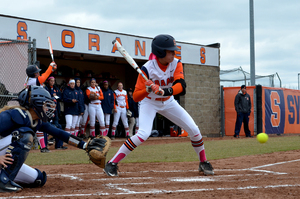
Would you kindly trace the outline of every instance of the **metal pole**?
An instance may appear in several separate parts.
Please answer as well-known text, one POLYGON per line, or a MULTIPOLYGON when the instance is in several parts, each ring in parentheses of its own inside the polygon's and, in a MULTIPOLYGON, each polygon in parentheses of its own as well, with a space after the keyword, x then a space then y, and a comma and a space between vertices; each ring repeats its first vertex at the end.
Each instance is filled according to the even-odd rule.
POLYGON ((36 50, 36 39, 33 39, 33 64, 36 64, 37 59, 36 50))
POLYGON ((249 0, 249 4, 250 22, 250 74, 251 84, 252 86, 255 85, 255 49, 254 32, 254 21, 253 4, 253 0, 249 0))

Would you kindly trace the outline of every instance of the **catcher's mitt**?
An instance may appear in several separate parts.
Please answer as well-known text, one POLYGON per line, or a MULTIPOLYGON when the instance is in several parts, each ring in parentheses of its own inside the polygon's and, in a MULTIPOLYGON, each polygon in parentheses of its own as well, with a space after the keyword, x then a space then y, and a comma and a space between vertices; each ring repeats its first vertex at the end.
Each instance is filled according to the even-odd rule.
POLYGON ((85 150, 86 150, 88 154, 90 159, 93 163, 101 168, 105 168, 106 160, 106 156, 111 144, 111 141, 109 137, 105 136, 98 136, 96 137, 87 141, 87 146, 85 150))
POLYGON ((95 100, 99 98, 98 97, 96 93, 95 92, 91 92, 89 96, 90 101, 91 100, 95 100))

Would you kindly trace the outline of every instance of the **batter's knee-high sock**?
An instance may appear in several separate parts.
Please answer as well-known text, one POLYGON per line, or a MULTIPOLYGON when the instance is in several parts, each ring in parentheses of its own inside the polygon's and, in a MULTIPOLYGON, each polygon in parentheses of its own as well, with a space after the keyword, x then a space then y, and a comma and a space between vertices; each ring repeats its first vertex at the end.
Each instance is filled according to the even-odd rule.
POLYGON ((200 133, 196 135, 197 136, 190 137, 191 141, 191 143, 194 149, 197 154, 200 161, 201 162, 202 162, 206 161, 206 157, 204 147, 203 139, 200 133))
POLYGON ((115 137, 116 126, 115 128, 113 125, 111 135, 113 137, 115 137))
POLYGON ((95 126, 90 126, 90 136, 95 137, 95 126))
POLYGON ((144 140, 136 135, 134 135, 126 140, 115 155, 109 162, 117 163, 121 161, 123 159, 132 151, 138 146, 142 143, 144 142, 144 140))
POLYGON ((126 137, 130 136, 129 135, 129 127, 127 127, 126 129, 125 127, 126 137))
POLYGON ((44 135, 43 132, 36 132, 36 134, 39 144, 41 148, 42 149, 46 147, 44 139, 44 135))

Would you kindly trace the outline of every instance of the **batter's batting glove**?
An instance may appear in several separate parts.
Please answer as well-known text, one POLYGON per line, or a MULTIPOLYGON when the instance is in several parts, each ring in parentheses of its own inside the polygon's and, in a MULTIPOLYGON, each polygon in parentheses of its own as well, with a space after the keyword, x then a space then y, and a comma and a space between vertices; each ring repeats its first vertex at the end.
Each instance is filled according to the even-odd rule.
POLYGON ((52 72, 53 72, 57 69, 57 65, 54 61, 50 63, 50 66, 52 66, 52 72))
POLYGON ((148 80, 145 82, 146 90, 149 94, 152 90, 152 88, 151 90, 152 85, 156 85, 150 80, 148 80))

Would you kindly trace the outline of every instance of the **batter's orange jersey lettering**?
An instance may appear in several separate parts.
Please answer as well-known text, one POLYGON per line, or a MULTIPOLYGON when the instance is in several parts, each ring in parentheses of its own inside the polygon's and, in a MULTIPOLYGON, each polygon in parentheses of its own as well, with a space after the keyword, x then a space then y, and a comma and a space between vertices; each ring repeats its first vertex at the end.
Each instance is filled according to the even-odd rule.
MULTIPOLYGON (((181 61, 175 58, 174 59, 174 60, 166 66, 162 65, 157 59, 152 59, 145 63, 141 70, 146 76, 156 84, 160 86, 162 89, 172 87, 173 89, 173 95, 180 94, 183 90, 183 89, 180 83, 173 85, 173 82, 177 80, 178 79, 184 79, 183 71, 183 67, 181 61)), ((145 79, 140 75, 139 75, 135 86, 135 90, 133 94, 133 99, 137 102, 142 100, 147 96, 153 98, 165 98, 169 96, 159 96, 153 93, 148 93, 146 90, 145 83, 145 79)))

